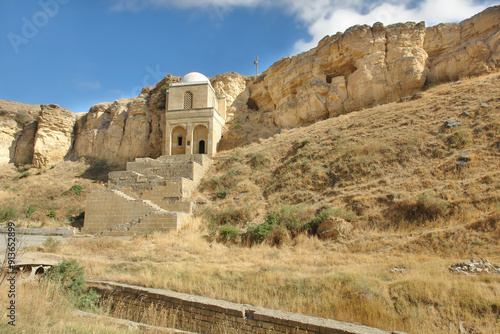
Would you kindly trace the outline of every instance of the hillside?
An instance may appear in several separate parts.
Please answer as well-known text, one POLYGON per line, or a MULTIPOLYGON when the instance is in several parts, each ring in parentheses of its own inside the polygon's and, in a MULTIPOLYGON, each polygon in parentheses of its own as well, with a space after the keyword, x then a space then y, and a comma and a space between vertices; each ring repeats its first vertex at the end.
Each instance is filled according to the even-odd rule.
MULTIPOLYGON (((492 333, 499 330, 500 276, 495 274, 468 275, 451 273, 447 266, 469 259, 483 259, 499 265, 500 129, 500 75, 496 73, 429 88, 413 100, 379 106, 318 122, 305 127, 290 129, 247 146, 230 150, 220 155, 195 196, 206 199, 208 204, 198 210, 198 217, 178 233, 155 233, 129 238, 101 238, 72 240, 66 244, 52 244, 30 250, 36 252, 50 252, 60 257, 75 258, 86 267, 89 278, 111 280, 196 294, 216 298, 365 324, 389 330, 401 330, 410 333, 457 333, 462 328, 470 333, 492 333), (322 240, 314 233, 317 222, 332 218, 339 235, 322 240), (458 120, 462 125, 451 128, 446 127, 446 120, 458 120), (457 161, 469 161, 457 170, 457 161)), ((86 164, 65 162, 64 168, 76 178, 73 182, 81 182, 86 164)), ((31 175, 23 179, 25 189, 38 182, 43 176, 31 175)), ((14 195, 10 187, 4 190, 4 198, 14 195)), ((71 188, 69 183, 60 189, 71 188)))
POLYGON ((500 87, 498 73, 484 77, 465 78, 461 81, 432 88, 406 102, 388 104, 322 121, 307 127, 284 130, 276 136, 242 148, 232 150, 227 157, 216 165, 214 172, 203 184, 201 193, 214 202, 210 214, 216 216, 222 211, 237 208, 244 217, 241 221, 262 221, 265 215, 288 205, 308 206, 311 213, 324 207, 335 207, 350 211, 356 216, 355 220, 360 232, 369 227, 381 230, 415 229, 424 225, 459 225, 480 217, 486 218, 496 210, 500 193, 499 180, 500 116, 498 112, 500 87), (423 208, 418 206, 419 198, 444 207, 441 213, 416 214, 423 208), (447 120, 459 121, 459 126, 447 128, 447 120), (436 222, 428 222, 429 218, 438 218, 436 222))

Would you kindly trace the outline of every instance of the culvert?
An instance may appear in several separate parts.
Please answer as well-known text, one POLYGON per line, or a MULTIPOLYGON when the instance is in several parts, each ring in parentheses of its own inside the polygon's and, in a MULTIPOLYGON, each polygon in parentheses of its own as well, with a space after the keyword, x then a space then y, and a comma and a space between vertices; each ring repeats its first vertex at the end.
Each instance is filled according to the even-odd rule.
POLYGON ((20 275, 22 279, 26 279, 30 278, 31 274, 32 274, 32 270, 33 270, 31 265, 25 265, 27 266, 23 266, 20 271, 20 275))
POLYGON ((40 267, 36 268, 35 273, 35 277, 39 277, 38 278, 45 274, 46 268, 43 266, 38 266, 40 267))

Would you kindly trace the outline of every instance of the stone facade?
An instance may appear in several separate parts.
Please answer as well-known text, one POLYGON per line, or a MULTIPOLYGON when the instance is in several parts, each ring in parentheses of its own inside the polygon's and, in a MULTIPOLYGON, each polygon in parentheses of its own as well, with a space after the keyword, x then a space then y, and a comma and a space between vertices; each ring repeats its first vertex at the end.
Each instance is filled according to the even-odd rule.
POLYGON ((121 236, 131 235, 154 230, 178 230, 197 204, 189 199, 212 162, 205 154, 200 155, 168 156, 162 156, 157 159, 139 158, 132 162, 127 163, 127 171, 113 172, 109 174, 108 187, 107 191, 98 191, 90 192, 87 196, 86 211, 83 232, 102 235, 121 236))
POLYGON ((224 96, 218 96, 207 78, 200 73, 192 72, 183 77, 179 83, 170 84, 165 113, 164 148, 164 155, 197 154, 206 154, 211 157, 216 153, 218 144, 222 135, 222 128, 225 123, 226 117, 226 105, 224 96))

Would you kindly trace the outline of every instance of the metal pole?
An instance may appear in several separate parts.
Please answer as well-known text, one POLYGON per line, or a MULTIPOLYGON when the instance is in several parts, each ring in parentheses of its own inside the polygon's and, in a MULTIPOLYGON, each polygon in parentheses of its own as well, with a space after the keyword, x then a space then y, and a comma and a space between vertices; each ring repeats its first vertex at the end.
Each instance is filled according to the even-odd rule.
POLYGON ((256 65, 256 75, 258 75, 258 56, 257 56, 255 62, 254 60, 254 64, 256 65))

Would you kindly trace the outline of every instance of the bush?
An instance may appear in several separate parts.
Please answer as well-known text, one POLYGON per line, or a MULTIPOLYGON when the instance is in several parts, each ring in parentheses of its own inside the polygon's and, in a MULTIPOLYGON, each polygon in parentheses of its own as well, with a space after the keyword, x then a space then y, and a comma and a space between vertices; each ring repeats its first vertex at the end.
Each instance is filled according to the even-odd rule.
POLYGON ((43 250, 47 252, 54 252, 62 243, 61 241, 53 238, 54 237, 49 236, 42 245, 43 250))
POLYGON ((450 204, 447 202, 437 197, 432 192, 428 192, 396 203, 390 207, 392 218, 398 222, 404 220, 412 222, 422 222, 428 220, 432 220, 447 215, 450 210, 450 204))
POLYGON ((244 239, 248 241, 251 244, 249 245, 261 243, 270 237, 275 227, 275 223, 267 220, 265 222, 257 225, 252 225, 248 227, 247 232, 243 236, 244 239))
POLYGON ((24 172, 20 174, 17 174, 15 177, 15 179, 21 179, 27 177, 31 175, 31 172, 27 171, 24 172))
POLYGON ((68 190, 64 192, 63 191, 63 195, 67 195, 68 194, 73 193, 78 196, 80 196, 83 191, 83 189, 79 184, 75 184, 68 190))
POLYGON ((64 258, 62 262, 46 274, 46 279, 58 282, 64 289, 69 300, 78 308, 89 309, 94 308, 98 301, 99 295, 93 290, 89 290, 85 287, 84 268, 78 265, 78 263, 74 260, 69 261, 64 258))
POLYGON ((24 211, 25 215, 25 217, 29 219, 35 212, 36 212, 38 203, 35 205, 31 204, 27 206, 24 211))
POLYGON ((293 238, 306 229, 308 221, 311 219, 311 213, 310 208, 302 205, 296 206, 285 206, 279 211, 275 211, 265 216, 264 223, 248 227, 244 237, 250 244, 261 243, 268 239, 271 245, 279 245, 289 238, 293 238))
POLYGON ((50 218, 55 218, 56 216, 56 210, 54 209, 50 209, 48 213, 45 215, 50 218))
POLYGON ((6 222, 11 221, 15 219, 17 214, 17 210, 15 207, 8 205, 10 206, 4 206, 0 207, 0 222, 6 222))
POLYGON ((311 207, 302 205, 296 206, 284 206, 281 210, 272 212, 271 214, 266 215, 264 223, 247 227, 247 231, 242 237, 251 245, 257 243, 261 243, 267 240, 270 245, 279 245, 288 239, 292 239, 303 233, 307 233, 312 235, 316 235, 318 226, 326 219, 331 216, 339 217, 351 221, 355 219, 356 215, 351 211, 333 208, 324 208, 318 211, 314 214, 311 207))
POLYGON ((220 227, 219 230, 219 239, 220 241, 231 242, 236 242, 237 239, 240 233, 240 229, 236 226, 230 224, 226 224, 226 225, 220 227))
POLYGON ((217 191, 217 196, 219 199, 223 199, 227 197, 228 191, 226 189, 222 189, 217 191))
POLYGON ((219 177, 213 177, 208 181, 208 185, 210 189, 215 190, 221 190, 230 189, 234 187, 236 183, 236 176, 239 175, 239 171, 236 169, 231 169, 225 174, 219 177))
POLYGON ((225 210, 218 211, 214 211, 207 208, 203 213, 209 220, 213 224, 217 226, 230 225, 242 226, 251 219, 252 215, 252 209, 246 206, 240 207, 232 206, 225 210))
POLYGON ((22 165, 22 164, 17 167, 17 168, 19 172, 24 172, 29 170, 35 166, 32 164, 28 164, 22 165))
POLYGON ((25 125, 36 120, 36 116, 32 115, 27 111, 20 111, 22 112, 18 112, 15 117, 16 122, 20 123, 21 125, 25 125))
POLYGON ((309 138, 305 138, 301 143, 302 147, 303 147, 310 143, 311 141, 311 139, 309 138))

